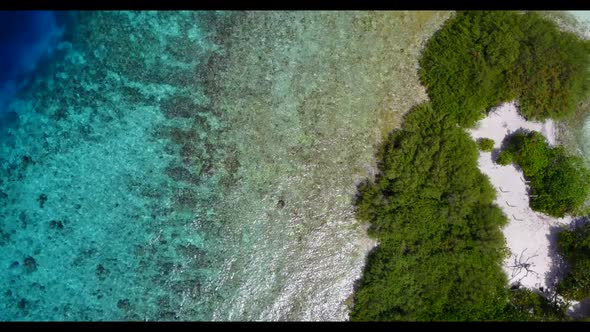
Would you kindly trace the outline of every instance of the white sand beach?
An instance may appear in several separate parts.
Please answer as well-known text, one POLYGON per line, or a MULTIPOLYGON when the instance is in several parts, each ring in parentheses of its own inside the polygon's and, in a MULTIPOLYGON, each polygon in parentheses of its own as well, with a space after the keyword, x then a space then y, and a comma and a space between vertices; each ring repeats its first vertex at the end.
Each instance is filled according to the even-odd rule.
MULTIPOLYGON (((489 177, 497 192, 496 204, 502 209, 508 218, 508 223, 503 229, 507 245, 511 254, 509 258, 504 261, 503 267, 511 284, 518 283, 524 287, 551 292, 553 288, 552 279, 558 272, 552 258, 555 254, 550 238, 555 236, 555 232, 551 232, 551 228, 562 225, 566 225, 572 222, 572 217, 554 218, 534 211, 530 208, 527 187, 521 170, 517 169, 514 165, 502 166, 493 162, 492 152, 480 152, 478 163, 480 170, 489 177)), ((538 131, 543 134, 552 146, 556 141, 556 128, 553 120, 548 120, 542 123, 527 121, 518 114, 516 103, 506 103, 492 110, 486 118, 478 122, 475 128, 468 131, 474 139, 485 138, 491 138, 495 141, 494 149, 500 148, 503 140, 506 136, 521 128, 538 131)))

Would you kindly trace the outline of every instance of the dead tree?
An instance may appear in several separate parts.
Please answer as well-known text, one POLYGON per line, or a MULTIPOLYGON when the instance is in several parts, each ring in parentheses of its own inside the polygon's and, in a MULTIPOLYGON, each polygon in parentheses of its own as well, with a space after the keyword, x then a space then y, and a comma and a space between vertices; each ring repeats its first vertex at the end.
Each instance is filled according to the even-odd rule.
POLYGON ((516 281, 519 285, 522 280, 527 277, 530 272, 538 276, 539 274, 531 269, 535 266, 529 261, 533 258, 539 256, 537 254, 530 256, 523 260, 524 256, 524 252, 528 249, 526 248, 518 255, 514 255, 514 264, 507 267, 512 268, 511 280, 517 277, 525 270, 525 275, 516 281))

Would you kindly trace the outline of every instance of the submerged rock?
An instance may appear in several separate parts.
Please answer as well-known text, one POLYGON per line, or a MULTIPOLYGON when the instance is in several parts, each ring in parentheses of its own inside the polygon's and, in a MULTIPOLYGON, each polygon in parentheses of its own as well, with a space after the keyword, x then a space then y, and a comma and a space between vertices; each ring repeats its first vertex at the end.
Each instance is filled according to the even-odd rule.
POLYGON ((63 222, 58 220, 51 220, 49 224, 49 227, 52 229, 58 229, 60 230, 64 228, 63 222))
POLYGON ((97 275, 100 280, 105 280, 108 276, 110 273, 111 272, 102 265, 103 264, 98 264, 96 268, 96 273, 95 271, 96 277, 97 275))
POLYGON ((165 170, 167 175, 176 181, 182 181, 197 184, 199 183, 199 177, 194 175, 187 169, 183 167, 179 167, 169 166, 165 170))
POLYGON ((174 320, 178 318, 177 313, 173 311, 160 311, 158 314, 158 318, 162 320, 174 320))
POLYGON ((191 98, 186 96, 174 96, 174 97, 167 99, 160 104, 160 108, 162 112, 168 119, 177 117, 182 118, 189 118, 195 116, 195 114, 202 110, 196 105, 195 105, 191 98))
POLYGON ((37 270, 37 265, 36 261, 33 257, 29 256, 24 259, 24 264, 25 272, 30 273, 31 273, 37 270))
POLYGON ((21 224, 21 228, 24 229, 28 228, 27 227, 28 218, 27 214, 23 211, 22 210, 19 214, 19 220, 21 224))
POLYGON ((26 169, 29 165, 34 164, 34 163, 31 157, 26 155, 23 155, 21 159, 23 169, 26 169))
POLYGON ((5 245, 10 242, 10 234, 6 232, 0 228, 0 246, 1 246, 5 245))
POLYGON ((22 310, 26 309, 28 302, 25 300, 27 299, 21 298, 22 299, 18 301, 17 306, 18 308, 22 310))
POLYGON ((40 208, 43 208, 45 203, 48 199, 48 198, 46 194, 41 194, 37 200, 39 203, 40 208))
POLYGON ((130 303, 129 299, 122 299, 117 302, 117 307, 120 309, 126 310, 129 309, 130 303))

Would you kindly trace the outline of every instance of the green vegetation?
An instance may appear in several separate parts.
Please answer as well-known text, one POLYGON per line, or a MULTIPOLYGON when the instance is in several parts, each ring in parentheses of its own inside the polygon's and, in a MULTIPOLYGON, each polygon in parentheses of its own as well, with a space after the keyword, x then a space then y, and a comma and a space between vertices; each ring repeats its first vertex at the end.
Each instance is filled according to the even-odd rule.
POLYGON ((379 240, 380 246, 369 258, 362 282, 357 292, 351 318, 355 320, 466 320, 493 319, 504 306, 506 295, 503 290, 508 282, 500 267, 503 257, 504 238, 499 228, 507 221, 499 208, 492 204, 495 192, 488 179, 477 168, 477 146, 464 130, 458 127, 440 112, 433 111, 429 105, 424 105, 407 114, 402 129, 390 135, 383 149, 379 177, 374 184, 366 183, 362 189, 357 211, 360 218, 371 222, 370 234, 379 240))
POLYGON ((374 183, 363 183, 357 205, 358 218, 372 222, 368 233, 379 240, 380 245, 369 257, 363 277, 355 295, 355 303, 351 316, 351 320, 546 320, 559 318, 564 309, 557 303, 547 301, 538 295, 524 290, 512 291, 506 289, 507 279, 500 267, 504 254, 504 237, 499 228, 507 221, 501 210, 492 203, 496 195, 488 179, 477 168, 477 146, 464 130, 426 104, 413 109, 406 117, 402 128, 390 135, 381 151, 380 175, 374 183))
MULTIPOLYGON (((564 305, 554 300, 550 301, 529 290, 508 290, 506 277, 499 265, 506 254, 501 227, 507 219, 493 202, 495 193, 488 179, 477 168, 477 146, 463 129, 474 124, 483 115, 485 110, 501 102, 518 98, 525 116, 530 118, 561 117, 570 113, 587 89, 588 44, 567 33, 560 32, 554 24, 543 20, 534 13, 493 12, 462 12, 448 22, 429 42, 421 60, 420 76, 429 93, 431 104, 421 105, 407 114, 402 128, 393 132, 386 141, 378 157, 380 174, 374 182, 365 182, 360 187, 356 205, 358 218, 370 223, 369 234, 379 240, 379 246, 369 255, 367 266, 355 292, 351 320, 559 320, 564 318, 564 305)), ((529 171, 546 173, 542 180, 550 182, 544 189, 548 198, 566 194, 555 206, 542 199, 538 201, 552 211, 567 211, 576 205, 576 197, 572 196, 572 171, 579 166, 572 157, 548 158, 544 165, 543 151, 531 150, 533 160, 527 164, 528 150, 511 150, 501 154, 501 162, 508 164, 514 160, 530 167, 529 171)))
POLYGON ((492 139, 486 138, 482 138, 478 140, 478 145, 479 149, 483 151, 490 152, 493 150, 494 146, 494 142, 492 139))
POLYGON ((567 230, 560 233, 558 239, 558 251, 568 264, 569 271, 565 278, 558 285, 557 289, 558 293, 569 299, 580 300, 590 296, 590 223, 587 223, 574 231, 567 230))
POLYGON ((590 172, 584 165, 582 158, 575 156, 569 155, 563 147, 550 147, 543 136, 537 132, 524 133, 519 132, 510 137, 506 148, 499 156, 507 159, 506 155, 511 155, 514 163, 520 166, 525 177, 529 182, 531 190, 531 197, 530 204, 532 209, 557 217, 562 217, 566 214, 576 214, 590 193, 590 172))
POLYGON ((525 288, 520 288, 516 290, 512 290, 510 296, 510 301, 504 313, 504 320, 521 321, 556 321, 567 320, 566 312, 568 304, 556 299, 552 301, 546 299, 542 296, 532 291, 525 288))
POLYGON ((554 23, 543 19, 538 14, 530 12, 525 14, 495 11, 481 12, 459 12, 456 17, 448 22, 428 43, 420 62, 422 69, 420 73, 422 82, 427 88, 435 109, 450 114, 463 126, 471 126, 483 115, 484 111, 501 102, 517 98, 520 104, 520 111, 527 119, 561 118, 572 113, 587 91, 589 85, 588 74, 590 43, 581 40, 571 33, 560 31, 554 23))
POLYGON ((507 150, 504 150, 500 152, 496 161, 498 164, 506 166, 507 165, 511 164, 513 161, 514 157, 511 151, 507 150))

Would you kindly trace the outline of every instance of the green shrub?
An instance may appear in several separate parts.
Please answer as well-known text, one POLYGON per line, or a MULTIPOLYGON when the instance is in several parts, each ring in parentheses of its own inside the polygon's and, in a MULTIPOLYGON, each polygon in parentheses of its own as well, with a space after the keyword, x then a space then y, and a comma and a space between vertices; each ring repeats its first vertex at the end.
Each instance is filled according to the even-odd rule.
POLYGON ((505 318, 508 320, 527 321, 556 321, 567 320, 568 318, 566 314, 568 307, 566 303, 558 299, 548 300, 541 295, 525 288, 520 288, 515 290, 510 290, 510 302, 505 313, 505 318))
POLYGON ((511 164, 513 161, 513 156, 512 152, 507 150, 504 150, 500 152, 496 160, 497 163, 505 166, 511 164))
POLYGON ((544 136, 536 131, 526 133, 524 132, 518 132, 510 137, 507 146, 506 150, 511 152, 513 155, 513 161, 521 167, 523 172, 524 176, 529 178, 534 177, 544 171, 553 157, 553 151, 548 145, 544 136))
POLYGON ((494 141, 494 140, 487 138, 482 138, 478 140, 478 143, 479 149, 483 151, 490 152, 493 150, 495 142, 494 141))
POLYGON ((550 147, 543 136, 537 132, 524 133, 520 132, 511 137, 506 148, 499 156, 513 154, 513 161, 522 168, 523 174, 528 181, 531 189, 531 197, 530 204, 532 209, 557 217, 562 217, 566 214, 576 214, 582 206, 590 193, 590 172, 585 166, 581 158, 569 155, 563 147, 550 147))

